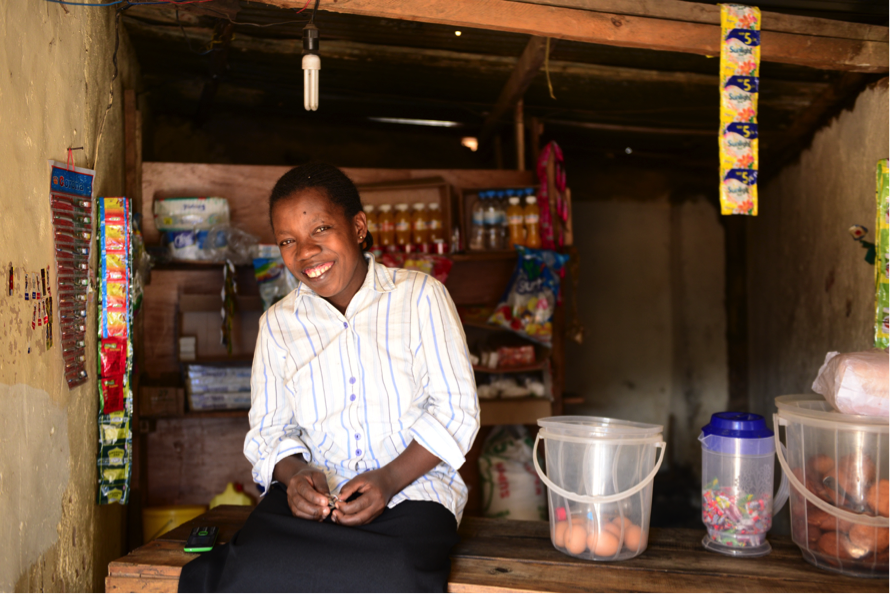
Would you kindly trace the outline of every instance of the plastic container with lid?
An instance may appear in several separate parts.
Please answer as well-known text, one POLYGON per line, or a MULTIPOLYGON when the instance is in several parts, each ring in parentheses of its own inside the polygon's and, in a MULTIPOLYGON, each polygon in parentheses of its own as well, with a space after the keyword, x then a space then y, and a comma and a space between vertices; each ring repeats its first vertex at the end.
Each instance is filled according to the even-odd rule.
POLYGON ((403 248, 411 243, 411 218, 408 209, 408 204, 400 203, 395 205, 396 212, 394 217, 395 239, 395 244, 401 248, 403 248))
POLYGON ((367 230, 376 240, 378 235, 378 214, 374 205, 364 205, 363 209, 366 215, 367 223, 367 230))
POLYGON ((439 240, 445 240, 445 233, 443 219, 439 202, 434 202, 429 204, 428 224, 429 238, 430 243, 434 244, 439 240))
POLYGON ((524 211, 525 235, 525 246, 532 248, 540 248, 542 244, 540 230, 540 211, 537 202, 536 196, 531 195, 526 198, 526 205, 524 211))
POLYGON ((791 485, 790 507, 792 539, 800 548, 805 559, 818 567, 856 577, 888 577, 888 489, 890 485, 888 466, 888 424, 885 418, 840 414, 818 394, 783 396, 776 398, 778 413, 774 415, 775 439, 779 443, 779 428, 784 425, 787 455, 779 450, 778 459, 791 485))
POLYGON ((768 554, 772 549, 765 536, 772 525, 772 518, 784 505, 788 497, 788 484, 784 478, 774 500, 773 487, 775 444, 772 433, 762 416, 743 412, 723 412, 713 414, 709 424, 703 427, 699 440, 702 444, 702 519, 708 531, 701 543, 708 550, 736 557, 755 557, 768 554))
POLYGON ((393 215, 392 214, 392 206, 389 204, 381 204, 379 207, 380 212, 378 216, 378 227, 379 235, 374 237, 375 243, 384 248, 388 248, 394 245, 395 241, 394 231, 395 231, 393 215))
POLYGON ((412 243, 416 245, 427 244, 429 241, 429 237, 427 207, 426 203, 418 202, 413 205, 413 210, 411 214, 411 221, 412 243))
POLYGON ((600 417, 562 416, 538 419, 540 428, 535 442, 533 462, 538 475, 548 488, 551 538, 554 547, 568 555, 595 561, 610 561, 628 559, 639 555, 647 548, 654 478, 663 461, 665 443, 662 437, 662 426, 600 417), (546 473, 541 469, 537 454, 538 441, 545 440, 546 473))

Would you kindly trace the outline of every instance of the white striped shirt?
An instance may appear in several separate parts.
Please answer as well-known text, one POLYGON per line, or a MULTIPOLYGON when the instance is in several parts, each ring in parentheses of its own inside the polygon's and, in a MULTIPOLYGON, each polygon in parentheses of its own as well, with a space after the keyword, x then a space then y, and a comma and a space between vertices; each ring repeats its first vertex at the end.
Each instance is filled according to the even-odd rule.
POLYGON ((363 472, 380 468, 395 459, 414 440, 442 460, 435 468, 406 487, 389 501, 389 508, 405 500, 435 501, 452 511, 459 522, 467 499, 467 489, 458 472, 479 430, 479 409, 474 377, 463 330, 454 305, 443 284, 424 273, 384 267, 367 254, 369 269, 363 284, 343 314, 303 283, 262 315, 251 377, 250 429, 245 439, 244 454, 253 466, 253 480, 268 490, 277 461, 298 453, 326 474, 331 492, 336 494, 347 481, 363 472))

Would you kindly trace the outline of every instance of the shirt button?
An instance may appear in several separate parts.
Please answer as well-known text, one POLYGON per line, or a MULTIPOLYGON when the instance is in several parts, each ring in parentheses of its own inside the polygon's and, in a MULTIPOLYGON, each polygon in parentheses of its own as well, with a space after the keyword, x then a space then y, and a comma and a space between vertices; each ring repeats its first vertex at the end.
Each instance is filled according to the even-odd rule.
POLYGON ((351 377, 349 380, 350 385, 351 384, 354 384, 356 382, 356 378, 355 377, 351 377))
POLYGON ((359 449, 356 450, 356 455, 359 456, 361 455, 362 451, 359 449))
POLYGON ((356 433, 355 435, 355 439, 358 440, 360 439, 360 434, 356 433))
POLYGON ((347 322, 343 322, 343 326, 344 328, 348 328, 348 324, 347 322))
POLYGON ((351 395, 350 396, 350 401, 354 401, 356 400, 356 396, 357 395, 353 394, 351 395))

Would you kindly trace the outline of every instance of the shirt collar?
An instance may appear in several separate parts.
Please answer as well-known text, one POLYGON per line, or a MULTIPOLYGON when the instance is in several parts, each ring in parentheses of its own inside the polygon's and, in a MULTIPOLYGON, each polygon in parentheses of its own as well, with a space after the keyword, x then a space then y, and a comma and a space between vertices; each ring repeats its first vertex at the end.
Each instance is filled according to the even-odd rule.
MULTIPOLYGON (((395 284, 392 277, 391 269, 381 264, 377 263, 373 254, 367 252, 363 254, 368 263, 368 271, 365 279, 357 294, 367 287, 379 293, 385 293, 395 290, 395 284)), ((304 295, 315 297, 319 297, 310 287, 300 280, 295 291, 294 308, 295 311, 300 299, 304 295)))

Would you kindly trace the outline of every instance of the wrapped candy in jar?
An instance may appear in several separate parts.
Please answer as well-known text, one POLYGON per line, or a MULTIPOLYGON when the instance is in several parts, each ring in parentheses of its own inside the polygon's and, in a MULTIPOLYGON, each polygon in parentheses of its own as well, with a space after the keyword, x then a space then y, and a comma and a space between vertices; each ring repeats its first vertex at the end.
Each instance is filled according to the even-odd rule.
POLYGON ((703 428, 699 440, 702 444, 702 519, 708 531, 702 542, 706 549, 731 556, 754 557, 765 555, 772 550, 765 536, 771 527, 773 515, 781 509, 788 497, 787 479, 783 477, 779 492, 773 498, 773 481, 775 446, 773 431, 768 428, 762 416, 748 413, 722 412, 712 415, 710 423, 703 428))

